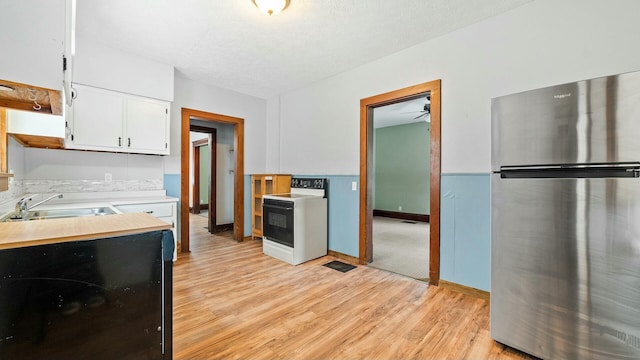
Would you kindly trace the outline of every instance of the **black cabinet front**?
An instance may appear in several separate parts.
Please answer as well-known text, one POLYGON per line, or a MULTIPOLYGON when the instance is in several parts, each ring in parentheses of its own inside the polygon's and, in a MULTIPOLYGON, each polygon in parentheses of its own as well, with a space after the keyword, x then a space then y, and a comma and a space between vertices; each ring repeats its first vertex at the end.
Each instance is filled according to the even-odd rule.
POLYGON ((163 255, 163 247, 174 247, 170 232, 156 232, 87 241, 81 241, 4 250, 0 250, 0 359, 171 359, 171 284, 172 270, 171 259, 163 255))

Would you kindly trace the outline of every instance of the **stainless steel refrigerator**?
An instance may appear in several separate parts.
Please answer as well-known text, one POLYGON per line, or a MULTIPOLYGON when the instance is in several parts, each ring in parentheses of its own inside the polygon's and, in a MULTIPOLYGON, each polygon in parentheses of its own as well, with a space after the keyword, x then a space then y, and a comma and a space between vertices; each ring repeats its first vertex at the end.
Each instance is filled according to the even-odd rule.
POLYGON ((492 99, 491 298, 491 337, 497 341, 544 359, 640 359, 640 72, 636 72, 560 85, 492 99))

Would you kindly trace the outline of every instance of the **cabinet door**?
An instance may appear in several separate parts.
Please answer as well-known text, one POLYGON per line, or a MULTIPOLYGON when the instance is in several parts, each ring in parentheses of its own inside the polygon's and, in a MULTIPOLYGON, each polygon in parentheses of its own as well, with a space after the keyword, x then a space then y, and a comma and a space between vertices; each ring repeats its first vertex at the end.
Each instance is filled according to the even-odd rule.
POLYGON ((163 154, 169 154, 167 130, 169 125, 169 105, 165 102, 136 97, 129 97, 126 101, 126 148, 132 152, 142 153, 163 154))
POLYGON ((72 106, 73 118, 71 128, 71 144, 67 144, 67 148, 73 148, 95 150, 117 151, 121 149, 124 144, 123 133, 123 97, 121 94, 79 85, 74 85, 77 94, 72 106))

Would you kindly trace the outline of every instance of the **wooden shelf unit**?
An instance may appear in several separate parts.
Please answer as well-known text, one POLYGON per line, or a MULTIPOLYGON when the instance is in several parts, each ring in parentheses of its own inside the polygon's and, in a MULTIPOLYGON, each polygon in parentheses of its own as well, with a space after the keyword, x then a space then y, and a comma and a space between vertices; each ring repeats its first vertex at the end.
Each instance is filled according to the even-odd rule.
POLYGON ((268 194, 290 193, 291 175, 273 174, 255 174, 251 176, 252 212, 252 238, 262 238, 262 196, 268 194))

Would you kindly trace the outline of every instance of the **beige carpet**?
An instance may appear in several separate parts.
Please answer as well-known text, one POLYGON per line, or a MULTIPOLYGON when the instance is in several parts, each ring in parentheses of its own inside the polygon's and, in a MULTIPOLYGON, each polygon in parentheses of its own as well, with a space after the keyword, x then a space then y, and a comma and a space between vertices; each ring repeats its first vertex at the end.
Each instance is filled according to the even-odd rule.
POLYGON ((403 220, 375 216, 373 219, 373 262, 369 266, 418 279, 427 279, 429 267, 429 224, 423 222, 407 223, 403 220))

